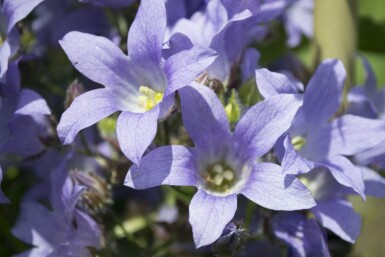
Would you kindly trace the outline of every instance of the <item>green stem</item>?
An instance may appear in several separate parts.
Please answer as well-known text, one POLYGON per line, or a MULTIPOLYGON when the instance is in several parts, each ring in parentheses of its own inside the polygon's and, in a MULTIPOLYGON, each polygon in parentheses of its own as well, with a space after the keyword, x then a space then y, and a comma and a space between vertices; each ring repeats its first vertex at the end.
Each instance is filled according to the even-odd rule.
POLYGON ((356 20, 357 12, 357 0, 315 0, 314 26, 316 53, 316 64, 327 58, 338 58, 343 62, 347 71, 347 77, 344 89, 344 99, 341 107, 341 111, 346 110, 348 104, 347 99, 347 94, 351 86, 354 82, 354 57, 357 47, 357 24, 356 20))
POLYGON ((245 221, 244 226, 246 228, 250 228, 251 223, 254 216, 257 205, 250 201, 248 201, 247 205, 245 221))

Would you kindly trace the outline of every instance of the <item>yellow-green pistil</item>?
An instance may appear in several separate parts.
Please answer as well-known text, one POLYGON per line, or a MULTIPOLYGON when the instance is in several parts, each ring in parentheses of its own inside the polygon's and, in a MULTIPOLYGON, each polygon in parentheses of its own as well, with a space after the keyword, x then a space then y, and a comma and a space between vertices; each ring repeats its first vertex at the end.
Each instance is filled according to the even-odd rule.
POLYGON ((291 142, 293 146, 294 149, 298 151, 301 150, 306 143, 306 139, 304 137, 300 136, 295 136, 297 137, 292 138, 291 142))
POLYGON ((207 167, 203 174, 203 177, 205 181, 207 188, 216 192, 225 192, 232 188, 232 187, 235 183, 235 173, 233 169, 233 168, 226 164, 220 163, 216 163, 218 164, 214 164, 207 167))
POLYGON ((164 94, 160 92, 157 92, 146 86, 140 86, 139 91, 140 94, 139 99, 140 104, 144 107, 146 111, 148 111, 155 107, 158 103, 162 101, 163 97, 164 94))

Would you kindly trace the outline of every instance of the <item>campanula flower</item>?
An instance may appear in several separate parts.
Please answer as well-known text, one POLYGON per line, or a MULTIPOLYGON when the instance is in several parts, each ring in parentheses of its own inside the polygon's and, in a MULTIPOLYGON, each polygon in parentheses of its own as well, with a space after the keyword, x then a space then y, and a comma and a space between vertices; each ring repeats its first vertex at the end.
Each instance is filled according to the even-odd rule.
POLYGON ((62 116, 57 129, 59 137, 64 144, 68 144, 72 142, 79 131, 94 124, 104 118, 116 112, 121 111, 117 123, 117 135, 120 146, 124 154, 132 161, 138 164, 141 157, 154 138, 157 130, 157 120, 165 117, 174 101, 174 92, 197 78, 216 58, 214 51, 198 46, 175 54, 165 60, 162 59, 162 49, 166 27, 166 12, 164 2, 156 0, 143 0, 141 4, 136 17, 129 31, 128 40, 128 56, 110 41, 105 38, 78 32, 70 32, 59 42, 75 67, 88 78, 104 86, 104 88, 96 89, 85 93, 76 98, 62 116))
POLYGON ((294 95, 282 95, 268 99, 252 107, 241 119, 232 133, 222 104, 212 90, 207 87, 195 83, 180 90, 183 123, 194 144, 195 148, 175 145, 159 147, 144 156, 140 165, 132 165, 126 177, 124 185, 137 189, 144 189, 164 184, 182 186, 194 186, 199 189, 191 201, 189 209, 189 220, 193 230, 194 241, 197 247, 207 245, 218 239, 226 225, 231 221, 237 208, 237 197, 240 193, 263 207, 275 210, 289 210, 308 209, 315 205, 309 191, 293 176, 283 174, 280 166, 270 163, 257 163, 258 159, 272 148, 277 140, 290 126, 291 122, 301 103, 294 95))

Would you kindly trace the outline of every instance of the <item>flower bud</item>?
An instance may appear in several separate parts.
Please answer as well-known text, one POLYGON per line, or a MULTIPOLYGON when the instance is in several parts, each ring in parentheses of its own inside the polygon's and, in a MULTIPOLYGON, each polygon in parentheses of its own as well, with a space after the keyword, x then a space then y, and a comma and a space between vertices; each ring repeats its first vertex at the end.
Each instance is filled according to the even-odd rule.
POLYGON ((71 83, 67 89, 66 94, 66 96, 64 104, 65 109, 67 109, 72 103, 77 96, 81 95, 84 91, 83 85, 76 80, 75 81, 71 83))
POLYGON ((246 242, 249 235, 247 230, 231 222, 225 228, 220 238, 213 244, 213 248, 215 256, 222 257, 233 256, 237 252, 242 249, 246 242))

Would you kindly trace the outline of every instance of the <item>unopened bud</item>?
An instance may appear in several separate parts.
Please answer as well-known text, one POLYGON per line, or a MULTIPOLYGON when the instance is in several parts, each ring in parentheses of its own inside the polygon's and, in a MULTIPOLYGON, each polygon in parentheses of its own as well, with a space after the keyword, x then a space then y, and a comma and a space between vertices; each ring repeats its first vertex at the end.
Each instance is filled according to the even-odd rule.
POLYGON ((72 103, 77 96, 81 95, 84 91, 83 85, 76 80, 75 81, 71 83, 67 89, 66 94, 66 96, 64 104, 65 109, 67 109, 72 103))
POLYGON ((225 228, 220 238, 213 244, 213 248, 215 255, 219 257, 232 256, 237 252, 242 249, 246 242, 249 235, 247 230, 231 222, 225 228))
POLYGON ((101 211, 106 205, 111 203, 111 194, 110 190, 111 188, 109 184, 101 177, 94 173, 75 170, 72 174, 73 179, 81 185, 86 187, 82 194, 82 203, 89 209, 96 212, 101 211))

